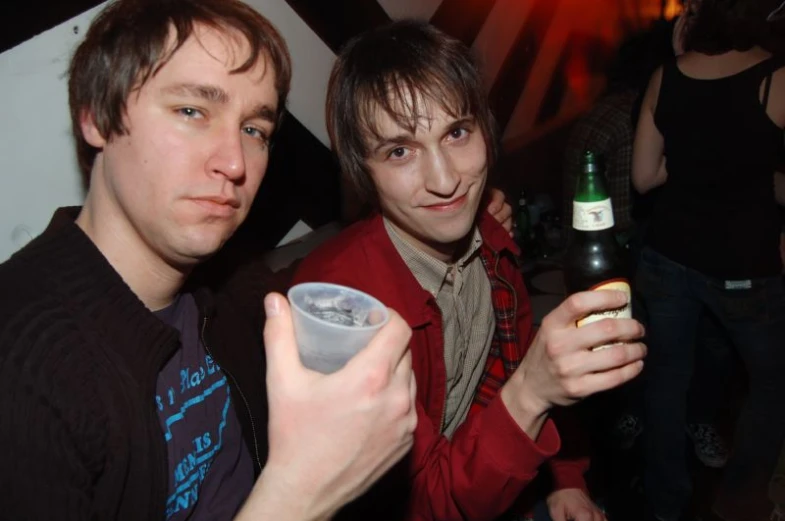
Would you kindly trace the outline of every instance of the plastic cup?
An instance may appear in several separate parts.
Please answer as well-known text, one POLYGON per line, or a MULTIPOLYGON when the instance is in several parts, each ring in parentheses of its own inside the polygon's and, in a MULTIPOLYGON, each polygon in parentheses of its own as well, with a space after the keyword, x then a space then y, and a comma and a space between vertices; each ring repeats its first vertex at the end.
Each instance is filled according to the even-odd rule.
POLYGON ((377 299, 361 291, 349 287, 328 283, 312 282, 295 285, 288 292, 288 299, 291 305, 294 328, 301 361, 305 367, 325 374, 334 372, 340 369, 357 353, 367 345, 375 334, 389 319, 389 313, 386 306, 377 299), (335 315, 342 315, 341 320, 348 323, 339 323, 334 319, 335 315), (347 318, 350 309, 352 318, 347 318))

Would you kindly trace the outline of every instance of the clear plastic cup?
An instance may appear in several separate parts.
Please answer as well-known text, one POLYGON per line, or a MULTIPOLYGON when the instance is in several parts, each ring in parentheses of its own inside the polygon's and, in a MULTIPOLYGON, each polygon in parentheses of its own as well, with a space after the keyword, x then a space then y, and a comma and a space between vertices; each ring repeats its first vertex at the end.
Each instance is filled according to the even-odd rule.
POLYGON ((353 356, 367 345, 375 334, 389 319, 389 313, 386 306, 377 299, 361 291, 349 287, 328 283, 312 282, 295 285, 288 292, 288 297, 292 310, 293 323, 301 361, 305 367, 325 374, 334 372, 342 368, 353 356))

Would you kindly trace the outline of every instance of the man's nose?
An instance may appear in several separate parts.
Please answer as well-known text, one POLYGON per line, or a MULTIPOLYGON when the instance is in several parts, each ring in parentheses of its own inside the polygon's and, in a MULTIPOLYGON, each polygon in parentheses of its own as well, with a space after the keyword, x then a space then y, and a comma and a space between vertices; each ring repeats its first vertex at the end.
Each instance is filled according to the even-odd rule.
POLYGON ((441 196, 448 197, 454 194, 460 182, 460 177, 455 167, 447 156, 443 152, 439 151, 430 154, 426 165, 425 180, 425 187, 427 191, 441 196))
POLYGON ((217 132, 213 152, 208 161, 207 168, 210 173, 224 176, 232 180, 237 180, 241 178, 245 175, 246 169, 245 158, 241 133, 239 129, 226 128, 217 132))

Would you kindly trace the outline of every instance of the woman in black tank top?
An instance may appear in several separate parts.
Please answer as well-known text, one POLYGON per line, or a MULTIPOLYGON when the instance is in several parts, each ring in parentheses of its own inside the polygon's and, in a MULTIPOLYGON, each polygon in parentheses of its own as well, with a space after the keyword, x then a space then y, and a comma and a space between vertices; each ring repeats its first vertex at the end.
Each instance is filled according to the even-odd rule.
POLYGON ((692 488, 686 458, 685 421, 687 394, 693 368, 693 346, 699 317, 709 313, 722 325, 744 363, 749 380, 749 392, 737 423, 734 449, 713 508, 725 521, 753 521, 765 519, 773 508, 765 492, 785 434, 785 306, 779 245, 781 224, 774 189, 774 176, 785 150, 785 57, 774 55, 765 48, 772 42, 772 24, 765 19, 783 0, 702 0, 688 25, 685 46, 688 52, 655 72, 646 93, 638 125, 633 158, 633 184, 640 193, 661 186, 635 283, 648 312, 647 341, 649 348, 645 380, 645 492, 649 519, 676 521, 686 511, 692 488))

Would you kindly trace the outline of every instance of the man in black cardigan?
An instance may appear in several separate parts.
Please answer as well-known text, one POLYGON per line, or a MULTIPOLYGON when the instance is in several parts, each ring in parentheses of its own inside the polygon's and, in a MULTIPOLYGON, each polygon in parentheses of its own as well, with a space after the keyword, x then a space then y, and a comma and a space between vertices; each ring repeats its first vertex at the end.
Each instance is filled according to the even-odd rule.
POLYGON ((80 166, 90 181, 84 207, 57 210, 47 230, 0 267, 0 284, 4 297, 0 305, 0 513, 7 519, 233 519, 322 520, 362 492, 410 448, 415 422, 408 328, 395 312, 389 324, 341 371, 327 377, 305 370, 299 362, 287 301, 278 293, 266 296, 264 342, 241 305, 249 292, 264 293, 254 279, 211 290, 193 270, 220 249, 246 216, 267 166, 270 140, 283 112, 291 74, 290 57, 281 36, 267 20, 238 0, 118 0, 99 15, 73 57, 69 73, 70 107, 80 166))

